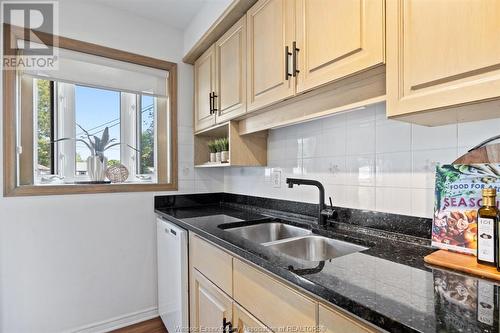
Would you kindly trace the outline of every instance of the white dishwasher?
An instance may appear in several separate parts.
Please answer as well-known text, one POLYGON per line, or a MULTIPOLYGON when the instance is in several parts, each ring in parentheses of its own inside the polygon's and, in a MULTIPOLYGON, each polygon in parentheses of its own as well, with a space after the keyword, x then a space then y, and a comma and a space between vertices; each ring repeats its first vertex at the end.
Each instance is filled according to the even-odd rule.
POLYGON ((157 244, 158 276, 158 308, 159 314, 169 333, 182 332, 189 327, 188 322, 188 246, 187 231, 161 218, 157 217, 157 244))

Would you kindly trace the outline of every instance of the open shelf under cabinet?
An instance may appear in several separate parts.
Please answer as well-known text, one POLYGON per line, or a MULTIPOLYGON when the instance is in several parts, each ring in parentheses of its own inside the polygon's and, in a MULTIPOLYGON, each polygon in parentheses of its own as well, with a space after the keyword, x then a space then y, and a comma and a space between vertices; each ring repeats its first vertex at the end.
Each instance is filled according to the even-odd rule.
POLYGON ((231 121, 195 134, 194 139, 194 157, 195 167, 200 168, 226 167, 237 166, 267 166, 267 131, 263 131, 241 136, 238 130, 238 122, 231 121), (208 142, 226 136, 229 140, 229 163, 209 163, 210 153, 208 147, 208 142))

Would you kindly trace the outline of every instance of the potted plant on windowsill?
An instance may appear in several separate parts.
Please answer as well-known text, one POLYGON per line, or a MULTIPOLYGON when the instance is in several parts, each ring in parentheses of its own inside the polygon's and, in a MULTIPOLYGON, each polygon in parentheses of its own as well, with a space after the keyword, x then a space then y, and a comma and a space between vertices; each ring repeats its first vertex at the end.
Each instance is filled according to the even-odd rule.
MULTIPOLYGON (((84 143, 90 151, 90 155, 87 159, 87 169, 90 180, 97 183, 105 181, 105 174, 107 167, 108 159, 104 156, 104 152, 109 149, 116 146, 122 145, 122 143, 116 142, 116 139, 109 139, 109 128, 106 126, 103 132, 101 138, 91 134, 79 125, 77 125, 86 135, 79 138, 62 138, 54 141, 54 143, 70 140, 84 143)), ((128 147, 136 151, 139 151, 127 144, 128 147)))
POLYGON ((215 140, 213 141, 209 141, 208 144, 208 148, 210 153, 210 157, 209 161, 212 163, 216 162, 216 155, 217 149, 215 140))
POLYGON ((226 163, 228 162, 229 158, 229 142, 228 138, 222 138, 220 139, 221 151, 221 162, 226 163))

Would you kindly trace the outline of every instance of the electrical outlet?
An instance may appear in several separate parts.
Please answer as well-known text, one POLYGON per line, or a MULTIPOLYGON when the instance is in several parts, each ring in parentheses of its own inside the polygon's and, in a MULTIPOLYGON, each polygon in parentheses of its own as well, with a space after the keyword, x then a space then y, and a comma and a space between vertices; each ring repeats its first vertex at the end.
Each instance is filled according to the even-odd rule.
POLYGON ((281 171, 279 170, 273 170, 271 179, 273 188, 280 188, 281 186, 281 171))

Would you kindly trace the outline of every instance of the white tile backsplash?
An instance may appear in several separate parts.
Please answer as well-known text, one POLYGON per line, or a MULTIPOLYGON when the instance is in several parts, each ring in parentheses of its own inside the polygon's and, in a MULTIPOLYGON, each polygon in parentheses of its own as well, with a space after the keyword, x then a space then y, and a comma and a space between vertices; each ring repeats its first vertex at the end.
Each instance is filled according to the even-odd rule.
POLYGON ((178 193, 217 192, 224 191, 224 187, 225 175, 224 170, 219 170, 215 169, 211 170, 194 168, 194 144, 193 127, 187 124, 192 124, 192 116, 185 114, 193 112, 179 112, 178 125, 178 193))
MULTIPOLYGON (((428 127, 416 125, 412 125, 412 150, 424 150, 435 149, 450 148, 457 147, 458 138, 457 137, 457 125, 449 125, 434 127, 428 127)), ((395 139, 399 139, 396 136, 395 139)))
POLYGON ((375 195, 376 199, 376 206, 375 210, 383 212, 388 212, 402 214, 408 214, 408 212, 411 212, 411 189, 407 188, 385 187, 376 187, 375 195))
POLYGON ((396 187, 409 188, 411 185, 411 176, 412 156, 410 151, 403 152, 376 154, 375 169, 376 170, 375 177, 376 180, 375 185, 378 187, 396 187))
POLYGON ((417 150, 412 152, 413 156, 411 182, 410 187, 415 188, 425 188, 430 189, 434 188, 434 180, 435 168, 438 163, 444 164, 449 163, 455 160, 457 156, 457 148, 445 148, 447 149, 425 150, 417 150))
POLYGON ((375 154, 365 154, 363 155, 350 155, 346 156, 346 185, 375 186, 375 154))
POLYGON ((458 124, 458 147, 464 147, 468 150, 476 145, 482 141, 499 134, 500 130, 500 118, 496 119, 493 119, 476 122, 458 124))
POLYGON ((182 126, 178 126, 178 144, 189 145, 194 145, 193 127, 182 126))
MULTIPOLYGON (((376 196, 375 187, 361 186, 346 186, 345 189, 346 203, 346 207, 355 207, 359 209, 375 210, 376 206, 376 196)), ((335 188, 333 191, 332 198, 335 198, 335 188)), ((334 203, 336 205, 335 200, 334 203)))
POLYGON ((314 187, 302 186, 288 189, 284 180, 288 177, 300 177, 320 180, 325 187, 327 197, 332 196, 335 205, 363 209, 367 209, 426 217, 431 217, 434 203, 434 170, 436 163, 450 163, 473 146, 483 140, 500 133, 500 118, 496 120, 457 124, 435 127, 425 127, 387 119, 385 115, 385 104, 381 103, 301 124, 270 131, 268 141, 268 168, 229 168, 225 170, 224 189, 229 192, 316 203, 318 199, 318 191, 314 187), (273 168, 281 170, 281 188, 274 188, 270 181, 270 173, 273 168))
POLYGON ((413 188, 411 191, 411 202, 412 206, 411 210, 411 214, 417 216, 430 217, 433 215, 434 199, 434 188, 428 189, 413 188))
POLYGON ((375 121, 372 122, 365 122, 357 124, 356 123, 348 125, 346 133, 346 151, 347 155, 355 155, 360 154, 375 153, 375 121))
POLYGON ((345 126, 341 127, 324 128, 320 136, 321 156, 342 156, 346 154, 346 127, 345 126))
POLYGON ((381 120, 378 120, 376 124, 376 136, 375 140, 376 146, 376 153, 380 153, 401 152, 410 151, 411 147, 411 125, 407 123, 397 122, 390 122, 385 119, 381 120), (394 140, 394 138, 398 138, 398 140, 394 140))

